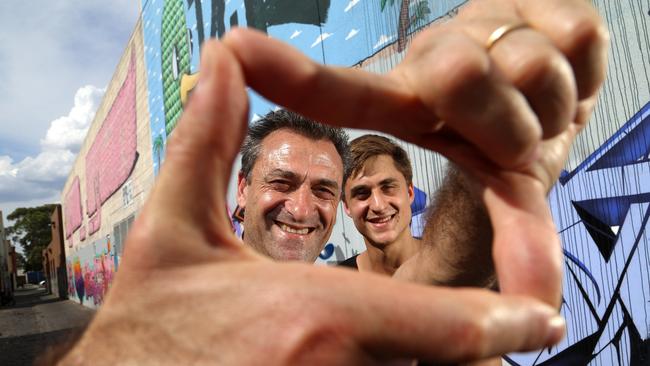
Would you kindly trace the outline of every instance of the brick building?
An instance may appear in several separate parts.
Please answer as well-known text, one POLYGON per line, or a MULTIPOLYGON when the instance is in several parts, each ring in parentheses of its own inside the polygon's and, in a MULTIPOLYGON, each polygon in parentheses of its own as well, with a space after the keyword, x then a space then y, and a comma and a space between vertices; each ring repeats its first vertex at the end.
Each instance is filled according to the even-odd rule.
POLYGON ((51 241, 49 245, 42 251, 43 261, 43 270, 45 277, 46 288, 51 293, 62 299, 68 299, 67 288, 67 276, 65 250, 63 237, 62 216, 62 210, 61 205, 56 205, 50 217, 51 241))
POLYGON ((0 211, 0 294, 7 296, 11 295, 15 289, 16 265, 16 257, 15 250, 6 236, 2 211, 0 211))

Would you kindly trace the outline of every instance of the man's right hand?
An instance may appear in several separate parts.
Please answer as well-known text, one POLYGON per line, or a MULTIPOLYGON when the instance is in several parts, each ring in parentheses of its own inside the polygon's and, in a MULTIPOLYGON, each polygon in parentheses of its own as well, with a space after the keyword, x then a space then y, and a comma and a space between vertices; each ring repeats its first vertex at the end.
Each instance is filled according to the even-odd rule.
POLYGON ((276 263, 263 258, 245 246, 232 234, 226 214, 225 196, 233 162, 243 138, 247 120, 247 108, 244 74, 230 47, 211 40, 203 48, 201 80, 168 145, 167 157, 154 189, 128 237, 122 264, 105 301, 84 335, 60 364, 226 364, 230 365, 287 364, 380 364, 387 361, 421 359, 448 363, 485 358, 513 351, 524 351, 550 346, 562 337, 564 326, 555 309, 533 299, 516 296, 502 296, 482 290, 450 290, 405 283, 375 275, 295 263, 276 263))

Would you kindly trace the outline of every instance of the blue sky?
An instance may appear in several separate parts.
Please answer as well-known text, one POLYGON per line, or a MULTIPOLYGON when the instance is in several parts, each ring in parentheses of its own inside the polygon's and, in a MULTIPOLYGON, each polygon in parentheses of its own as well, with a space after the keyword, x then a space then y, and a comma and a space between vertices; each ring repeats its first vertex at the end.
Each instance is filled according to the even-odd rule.
POLYGON ((0 208, 5 216, 17 207, 59 202, 61 190, 96 109, 136 23, 140 9, 140 2, 132 0, 74 0, 56 1, 35 0, 31 1, 0 1, 0 105, 0 208))

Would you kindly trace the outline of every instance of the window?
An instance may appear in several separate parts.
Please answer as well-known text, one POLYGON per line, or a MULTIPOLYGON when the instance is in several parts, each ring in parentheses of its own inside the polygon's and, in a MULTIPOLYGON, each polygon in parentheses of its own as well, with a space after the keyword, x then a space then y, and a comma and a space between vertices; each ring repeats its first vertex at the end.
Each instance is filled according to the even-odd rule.
POLYGON ((128 232, 133 224, 135 215, 131 215, 114 226, 113 231, 113 242, 114 250, 116 254, 121 255, 123 251, 124 243, 126 239, 128 232))
POLYGON ((128 181, 123 185, 122 190, 123 205, 124 207, 129 206, 132 202, 133 204, 133 186, 132 181, 128 181))

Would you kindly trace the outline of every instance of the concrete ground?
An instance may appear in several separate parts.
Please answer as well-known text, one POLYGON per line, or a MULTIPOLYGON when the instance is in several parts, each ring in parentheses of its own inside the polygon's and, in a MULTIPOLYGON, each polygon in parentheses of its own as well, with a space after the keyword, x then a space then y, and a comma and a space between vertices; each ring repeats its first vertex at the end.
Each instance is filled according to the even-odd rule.
POLYGON ((61 300, 53 295, 48 295, 45 289, 32 285, 26 285, 24 289, 19 289, 14 293, 16 301, 15 306, 6 306, 0 307, 0 365, 25 366, 32 365, 36 357, 44 351, 49 346, 65 341, 79 332, 92 317, 95 311, 68 300, 61 300))

